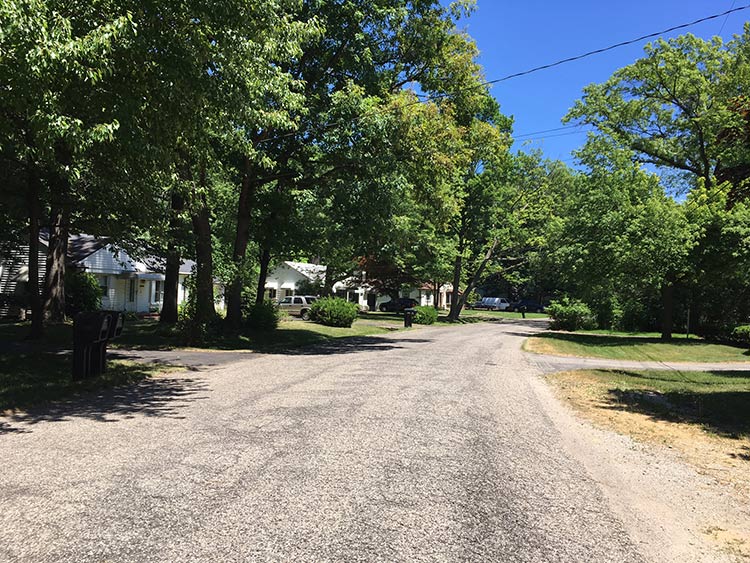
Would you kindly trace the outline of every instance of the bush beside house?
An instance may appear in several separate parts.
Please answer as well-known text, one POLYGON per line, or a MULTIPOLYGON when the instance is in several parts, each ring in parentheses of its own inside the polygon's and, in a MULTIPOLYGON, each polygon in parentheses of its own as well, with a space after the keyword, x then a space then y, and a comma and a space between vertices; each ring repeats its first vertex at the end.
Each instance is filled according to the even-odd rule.
POLYGON ((77 270, 67 270, 65 277, 66 307, 66 314, 71 316, 81 312, 89 312, 101 310, 102 305, 102 292, 97 279, 93 274, 77 270))
POLYGON ((732 336, 733 338, 747 346, 750 346, 750 325, 741 325, 733 329, 732 336))
POLYGON ((562 330, 571 331, 591 329, 595 328, 596 324, 595 318, 590 308, 585 303, 565 297, 559 301, 553 301, 547 309, 552 321, 549 327, 555 330, 562 330))
POLYGON ((414 323, 416 324, 429 325, 433 324, 437 321, 438 317, 438 311, 434 307, 426 306, 418 306, 416 308, 417 312, 414 318, 414 323))
POLYGON ((266 300, 259 304, 256 304, 249 308, 246 321, 248 327, 254 330, 275 330, 279 325, 281 313, 275 303, 271 300, 266 300))
POLYGON ((328 297, 317 300, 313 303, 310 309, 310 318, 314 322, 328 326, 339 327, 350 327, 358 316, 359 310, 357 304, 348 301, 344 299, 332 297, 328 297))

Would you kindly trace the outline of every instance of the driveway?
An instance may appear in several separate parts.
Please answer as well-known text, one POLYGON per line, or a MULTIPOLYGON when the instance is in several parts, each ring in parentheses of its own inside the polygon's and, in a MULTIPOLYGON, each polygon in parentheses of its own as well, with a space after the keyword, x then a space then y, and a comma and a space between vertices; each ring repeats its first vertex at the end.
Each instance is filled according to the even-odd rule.
POLYGON ((706 484, 681 463, 639 449, 627 439, 590 428, 576 419, 552 396, 537 367, 519 347, 536 325, 532 322, 432 328, 330 343, 287 355, 251 354, 199 371, 154 378, 135 388, 114 390, 27 413, 0 418, 0 560, 7 561, 592 561, 724 561, 705 541, 694 515, 683 515, 687 501, 714 506, 724 520, 735 513, 727 497, 706 497, 706 484))

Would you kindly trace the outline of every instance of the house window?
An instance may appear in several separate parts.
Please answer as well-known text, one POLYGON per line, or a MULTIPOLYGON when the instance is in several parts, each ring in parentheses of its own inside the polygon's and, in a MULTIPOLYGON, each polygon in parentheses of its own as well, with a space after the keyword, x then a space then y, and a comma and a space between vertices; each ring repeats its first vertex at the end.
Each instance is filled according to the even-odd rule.
POLYGON ((135 302, 136 298, 136 280, 134 279, 130 279, 129 282, 129 286, 128 301, 131 303, 135 302))
POLYGON ((277 294, 276 289, 272 288, 270 288, 266 290, 268 299, 275 299, 277 294))
POLYGON ((103 297, 108 297, 108 281, 109 277, 107 276, 101 276, 99 279, 99 286, 103 297))
POLYGON ((162 281, 155 281, 155 293, 154 302, 159 303, 163 301, 164 282, 162 281))

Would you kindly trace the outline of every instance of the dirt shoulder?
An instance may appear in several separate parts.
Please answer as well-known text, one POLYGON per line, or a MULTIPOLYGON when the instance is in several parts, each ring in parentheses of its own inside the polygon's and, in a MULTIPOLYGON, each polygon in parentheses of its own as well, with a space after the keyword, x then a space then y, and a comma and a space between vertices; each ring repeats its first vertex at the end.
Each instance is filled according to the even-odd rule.
MULTIPOLYGON (((750 513, 732 513, 729 506, 724 514, 716 509, 716 499, 729 495, 737 507, 747 506, 750 501, 750 440, 745 436, 723 435, 709 431, 700 425, 676 418, 672 420, 646 412, 637 412, 619 400, 617 395, 611 393, 611 382, 602 379, 589 371, 570 371, 546 375, 556 396, 572 406, 576 413, 599 429, 608 430, 631 438, 648 449, 655 458, 664 458, 664 464, 675 458, 688 463, 705 480, 700 484, 701 492, 708 492, 712 502, 697 503, 695 497, 683 499, 689 517, 705 539, 717 545, 733 560, 750 560, 750 513)), ((675 488, 671 493, 677 495, 679 490, 675 488)))

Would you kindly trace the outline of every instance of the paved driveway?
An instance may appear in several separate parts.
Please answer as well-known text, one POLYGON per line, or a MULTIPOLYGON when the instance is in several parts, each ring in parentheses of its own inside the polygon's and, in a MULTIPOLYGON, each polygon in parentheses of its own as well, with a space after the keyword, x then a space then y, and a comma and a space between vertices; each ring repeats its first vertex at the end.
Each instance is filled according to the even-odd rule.
POLYGON ((528 329, 524 324, 481 324, 451 328, 433 328, 327 344, 288 355, 247 355, 227 365, 150 380, 137 388, 118 390, 3 419, 0 434, 0 561, 597 561, 640 561, 647 548, 605 491, 569 439, 578 435, 565 425, 536 368, 519 349, 528 329))

